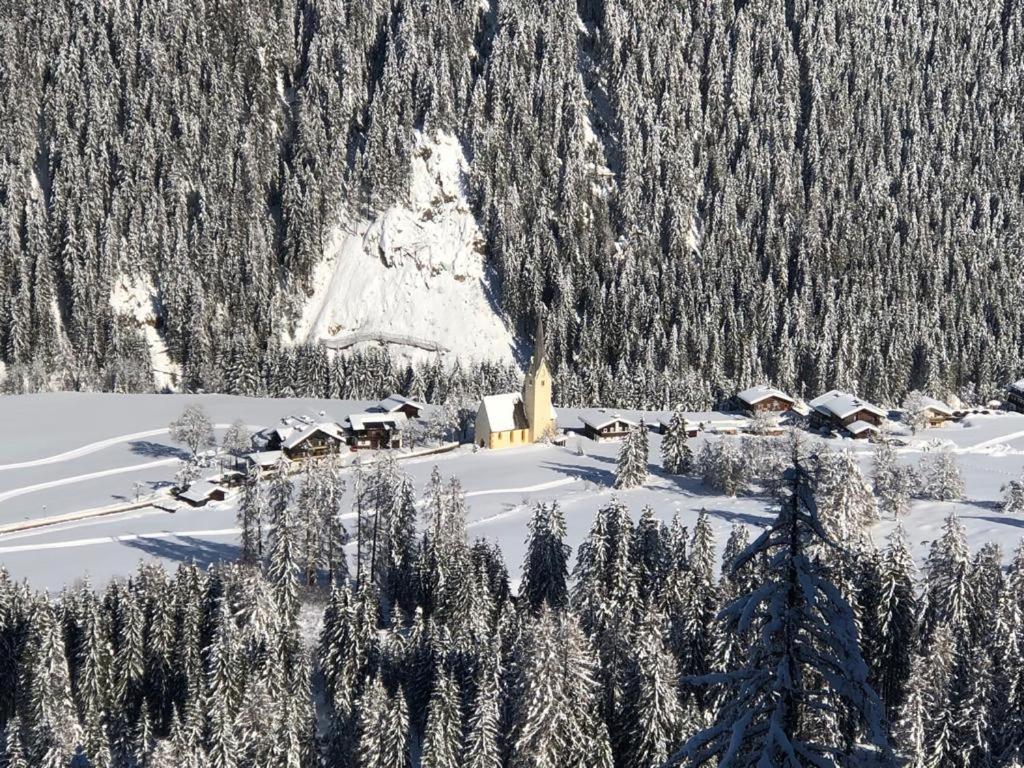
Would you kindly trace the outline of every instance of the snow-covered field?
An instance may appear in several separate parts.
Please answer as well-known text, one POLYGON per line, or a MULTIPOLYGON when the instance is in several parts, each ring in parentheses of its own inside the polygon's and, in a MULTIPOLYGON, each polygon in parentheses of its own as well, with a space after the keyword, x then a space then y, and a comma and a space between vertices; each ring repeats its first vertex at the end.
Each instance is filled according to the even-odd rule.
MULTIPOLYGON (((134 499, 137 482, 145 493, 172 481, 181 449, 169 440, 165 427, 188 403, 200 401, 215 423, 225 425, 239 418, 252 426, 269 425, 286 414, 323 411, 338 421, 367 404, 339 401, 258 399, 227 396, 60 394, 0 397, 0 422, 6 426, 0 450, 0 525, 88 509, 134 499)), ((557 500, 566 514, 569 543, 575 548, 586 534, 595 510, 617 493, 637 515, 649 504, 658 518, 669 520, 676 512, 690 526, 701 509, 707 509, 721 545, 734 522, 758 528, 773 517, 769 501, 759 497, 728 498, 706 492, 698 480, 660 475, 659 436, 651 435, 651 478, 644 488, 616 492, 611 488, 618 446, 570 437, 565 448, 539 445, 494 452, 463 448, 451 453, 407 460, 403 465, 422 489, 435 463, 445 476, 459 476, 467 493, 469 535, 499 541, 515 578, 522 555, 530 509, 535 502, 557 500), (585 455, 576 455, 577 441, 585 455)), ((159 559, 169 564, 192 560, 205 564, 236 555, 235 511, 231 502, 171 513, 151 508, 0 535, 0 563, 17 578, 27 579, 36 587, 54 590, 87 577, 96 582, 133 572, 140 560, 159 559)), ((916 501, 904 523, 921 558, 949 510, 956 509, 964 521, 974 548, 984 541, 999 541, 1008 556, 1024 533, 1024 521, 999 512, 1000 487, 1024 474, 1024 415, 994 414, 902 438, 901 459, 912 464, 944 443, 953 447, 966 481, 966 500, 948 503, 916 501)), ((871 448, 867 443, 832 439, 831 446, 853 448, 869 468, 871 448)), ((578 411, 561 410, 560 426, 579 427, 578 411)), ((693 414, 692 421, 726 420, 725 414, 693 414)), ((882 521, 875 532, 880 543, 893 524, 882 521)), ((691 441, 696 450, 704 437, 691 441)))

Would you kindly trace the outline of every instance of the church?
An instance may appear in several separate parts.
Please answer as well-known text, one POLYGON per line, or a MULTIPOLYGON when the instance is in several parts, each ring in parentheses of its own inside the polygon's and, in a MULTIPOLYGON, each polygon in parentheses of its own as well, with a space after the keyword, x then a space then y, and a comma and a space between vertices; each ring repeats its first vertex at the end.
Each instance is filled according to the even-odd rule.
POLYGON ((556 415, 552 402, 552 377, 545 360, 545 341, 543 320, 538 325, 534 355, 524 381, 523 391, 484 397, 479 406, 476 417, 474 443, 480 447, 498 449, 534 443, 543 437, 554 434, 556 415))

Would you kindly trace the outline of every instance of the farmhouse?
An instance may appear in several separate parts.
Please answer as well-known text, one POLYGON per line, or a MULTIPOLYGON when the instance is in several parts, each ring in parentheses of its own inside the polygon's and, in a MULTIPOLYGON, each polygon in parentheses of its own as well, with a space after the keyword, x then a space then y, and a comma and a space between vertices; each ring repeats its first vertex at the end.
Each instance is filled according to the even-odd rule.
POLYGON ((839 431, 844 430, 856 439, 866 438, 878 431, 878 427, 886 416, 886 412, 879 408, 850 394, 837 390, 833 390, 807 403, 811 407, 810 420, 812 428, 825 428, 839 431))
POLYGON ((617 414, 608 415, 600 412, 596 414, 584 414, 579 417, 584 426, 584 433, 587 437, 596 442, 619 440, 626 436, 631 429, 637 426, 637 422, 617 414))
POLYGON ((318 418, 303 415, 284 417, 277 427, 265 430, 258 434, 255 441, 262 452, 282 451, 289 460, 298 460, 340 453, 345 442, 345 436, 339 425, 324 418, 325 414, 321 412, 318 418))
POLYGON ((374 410, 389 414, 400 412, 404 413, 407 418, 411 419, 418 418, 425 404, 406 397, 399 394, 391 394, 390 396, 381 401, 374 410))
POLYGON ((753 414, 760 413, 780 413, 791 409, 795 403, 794 399, 777 389, 764 385, 760 385, 741 391, 736 395, 736 399, 741 409, 753 414))
POLYGON ((525 379, 522 393, 507 393, 483 397, 478 408, 475 425, 474 442, 477 446, 497 449, 532 443, 555 432, 556 414, 552 404, 552 378, 545 359, 546 350, 543 323, 539 321, 535 353, 525 379))
POLYGON ((358 413, 349 415, 346 421, 347 444, 354 450, 361 449, 396 449, 402 447, 402 432, 408 421, 406 414, 400 410, 393 413, 358 413))
POLYGON ((1024 413, 1024 378, 1011 384, 1007 388, 1006 405, 1011 409, 1019 412, 1024 413))

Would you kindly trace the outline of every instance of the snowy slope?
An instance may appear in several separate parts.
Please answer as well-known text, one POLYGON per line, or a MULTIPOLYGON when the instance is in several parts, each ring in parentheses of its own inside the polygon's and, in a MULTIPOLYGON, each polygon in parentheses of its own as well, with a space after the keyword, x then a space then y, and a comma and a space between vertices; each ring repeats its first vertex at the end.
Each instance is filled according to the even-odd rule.
POLYGON ((156 328, 158 316, 158 303, 156 291, 148 277, 145 281, 121 276, 112 287, 110 302, 115 313, 128 315, 136 320, 143 332, 150 350, 155 384, 157 390, 173 390, 181 375, 181 370, 178 364, 171 361, 168 355, 166 344, 156 328))
POLYGON ((397 355, 411 360, 432 357, 436 352, 466 360, 513 360, 514 339, 491 297, 491 283, 484 264, 482 237, 462 190, 466 161, 459 143, 452 135, 440 134, 434 139, 417 136, 407 204, 393 206, 371 221, 350 222, 336 229, 314 277, 314 290, 292 335, 294 341, 324 340, 335 349, 384 343, 397 355))

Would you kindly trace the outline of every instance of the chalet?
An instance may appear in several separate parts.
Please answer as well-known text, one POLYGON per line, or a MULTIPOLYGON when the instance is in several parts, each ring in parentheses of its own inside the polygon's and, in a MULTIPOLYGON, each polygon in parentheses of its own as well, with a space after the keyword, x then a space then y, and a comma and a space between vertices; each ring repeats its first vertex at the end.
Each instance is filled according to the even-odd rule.
POLYGON ((929 427, 937 427, 955 418, 954 410, 944 402, 933 398, 921 395, 922 410, 927 414, 929 427))
POLYGON ((352 450, 365 449, 396 449, 402 447, 402 432, 408 421, 406 414, 400 410, 393 413, 370 412, 351 414, 346 421, 345 429, 348 443, 352 450))
POLYGON ((404 413, 408 419, 418 418, 425 404, 406 397, 399 394, 393 394, 380 402, 373 410, 388 414, 400 412, 404 413))
POLYGON ((341 453, 346 440, 343 430, 336 423, 325 420, 322 412, 318 420, 308 416, 284 417, 278 427, 263 432, 258 435, 259 442, 263 443, 261 453, 280 451, 290 460, 299 460, 341 453))
POLYGON ((1011 384, 1007 387, 1006 406, 1011 409, 1024 414, 1024 378, 1011 384))
POLYGON ((522 391, 488 396, 484 397, 478 407, 474 429, 474 444, 480 447, 498 449, 537 442, 542 439, 556 438, 557 415, 552 403, 552 377, 545 360, 546 351, 543 322, 539 321, 536 333, 536 344, 534 354, 525 377, 522 391))
POLYGON ((191 483, 186 490, 177 493, 177 498, 185 502, 194 507, 200 507, 204 506, 211 501, 223 501, 226 497, 227 493, 226 489, 217 483, 206 480, 202 480, 191 483))
POLYGON ((812 428, 822 428, 846 432, 856 439, 866 438, 878 432, 879 427, 886 416, 886 412, 879 408, 850 394, 837 390, 833 390, 807 403, 811 407, 810 420, 812 428))
POLYGON ((637 422, 617 414, 608 415, 604 413, 586 414, 580 416, 583 426, 583 432, 587 437, 596 442, 600 442, 623 439, 629 431, 637 426, 637 422))
POLYGON ((763 413, 780 413, 791 409, 796 401, 780 390, 764 385, 760 385, 741 391, 736 396, 736 401, 741 409, 752 414, 763 413))
POLYGON ((250 465, 255 467, 261 472, 268 472, 276 470, 280 462, 289 463, 291 462, 282 450, 271 450, 255 452, 247 455, 247 460, 250 465))

